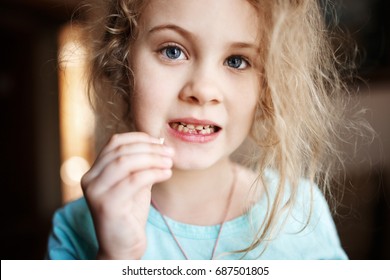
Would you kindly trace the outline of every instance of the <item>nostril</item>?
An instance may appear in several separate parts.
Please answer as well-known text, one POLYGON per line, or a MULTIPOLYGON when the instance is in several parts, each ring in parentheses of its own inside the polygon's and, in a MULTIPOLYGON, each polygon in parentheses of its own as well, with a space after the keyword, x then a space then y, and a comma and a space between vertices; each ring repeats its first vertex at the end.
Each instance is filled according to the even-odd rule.
POLYGON ((199 103, 198 97, 197 99, 195 96, 191 96, 190 95, 189 100, 194 103, 199 103))

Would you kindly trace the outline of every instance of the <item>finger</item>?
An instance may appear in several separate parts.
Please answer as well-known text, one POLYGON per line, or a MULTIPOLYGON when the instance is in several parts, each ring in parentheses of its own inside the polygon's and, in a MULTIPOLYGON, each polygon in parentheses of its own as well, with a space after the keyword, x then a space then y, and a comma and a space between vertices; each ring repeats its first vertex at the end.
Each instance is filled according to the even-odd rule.
POLYGON ((133 143, 131 144, 126 144, 119 146, 115 149, 114 149, 102 156, 95 162, 88 175, 91 179, 99 175, 105 167, 113 161, 117 160, 119 157, 128 156, 139 154, 154 154, 168 157, 172 157, 174 152, 172 148, 160 144, 146 143, 133 143))
POLYGON ((133 174, 124 179, 119 182, 112 188, 103 195, 110 193, 110 197, 115 197, 115 201, 119 202, 127 203, 131 200, 137 203, 139 202, 143 205, 148 206, 150 202, 150 194, 152 186, 157 183, 162 182, 169 179, 172 175, 172 169, 150 169, 148 170, 144 170, 133 174))
POLYGON ((113 135, 103 149, 101 153, 101 155, 103 155, 122 145, 140 142, 146 143, 150 143, 159 144, 160 142, 159 138, 154 137, 142 132, 128 132, 130 133, 125 133, 117 134, 113 135))
POLYGON ((89 182, 84 182, 83 189, 94 188, 96 192, 101 192, 113 186, 128 176, 132 174, 143 170, 154 169, 169 169, 173 166, 172 158, 164 156, 153 154, 134 154, 128 155, 120 156, 111 162, 103 169, 101 173, 89 182))
POLYGON ((172 169, 150 169, 138 172, 128 176, 120 181, 115 185, 105 191, 98 194, 95 194, 92 200, 87 198, 88 201, 94 201, 100 205, 99 209, 105 212, 120 211, 117 208, 123 209, 124 207, 119 205, 127 205, 131 208, 131 203, 145 202, 147 205, 150 201, 150 194, 152 186, 156 183, 168 180, 172 175, 172 169))
POLYGON ((146 221, 148 210, 150 205, 151 191, 153 184, 167 180, 171 177, 172 173, 171 170, 152 169, 148 170, 142 171, 127 177, 119 182, 113 187, 90 200, 87 199, 91 205, 96 207, 91 206, 95 211, 93 212, 101 218, 111 219, 121 217, 125 217, 131 214, 139 218, 139 222, 146 221))

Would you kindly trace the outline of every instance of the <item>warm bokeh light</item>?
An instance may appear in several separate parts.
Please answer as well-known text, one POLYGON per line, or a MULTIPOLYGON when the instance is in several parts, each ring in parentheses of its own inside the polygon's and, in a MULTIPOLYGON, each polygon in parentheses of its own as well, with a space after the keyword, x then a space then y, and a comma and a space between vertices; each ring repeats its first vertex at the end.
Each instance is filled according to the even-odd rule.
POLYGON ((80 179, 84 173, 88 170, 94 154, 94 121, 93 114, 89 106, 87 96, 85 92, 85 79, 83 79, 83 75, 85 67, 85 50, 78 40, 80 34, 79 27, 72 25, 67 25, 61 30, 59 38, 60 51, 59 56, 59 62, 60 111, 61 163, 62 195, 64 204, 81 196, 80 179))
POLYGON ((81 179, 85 172, 89 170, 90 166, 86 159, 81 157, 75 156, 69 158, 62 163, 60 171, 61 178, 62 182, 68 186, 75 186, 77 187, 81 179))

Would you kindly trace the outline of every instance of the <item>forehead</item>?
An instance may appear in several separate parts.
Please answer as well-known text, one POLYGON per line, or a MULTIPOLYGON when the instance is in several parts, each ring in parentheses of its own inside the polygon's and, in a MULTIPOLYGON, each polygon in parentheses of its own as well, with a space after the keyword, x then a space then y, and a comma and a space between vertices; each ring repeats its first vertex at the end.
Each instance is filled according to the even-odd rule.
POLYGON ((157 26, 169 24, 177 25, 196 34, 211 38, 209 39, 223 37, 229 40, 236 40, 252 41, 258 38, 258 15, 255 8, 246 0, 150 0, 143 12, 141 18, 141 27, 144 31, 148 31, 157 26))

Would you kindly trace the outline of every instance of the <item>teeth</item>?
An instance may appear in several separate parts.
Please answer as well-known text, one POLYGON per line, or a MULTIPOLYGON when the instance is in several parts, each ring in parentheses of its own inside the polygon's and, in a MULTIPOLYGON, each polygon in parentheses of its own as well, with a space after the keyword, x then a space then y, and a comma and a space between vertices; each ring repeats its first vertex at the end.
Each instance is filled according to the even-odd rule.
POLYGON ((215 132, 215 127, 212 125, 204 125, 206 126, 200 125, 188 124, 181 122, 179 123, 172 123, 171 126, 174 129, 180 132, 188 133, 193 134, 200 134, 205 135, 210 134, 215 132))

